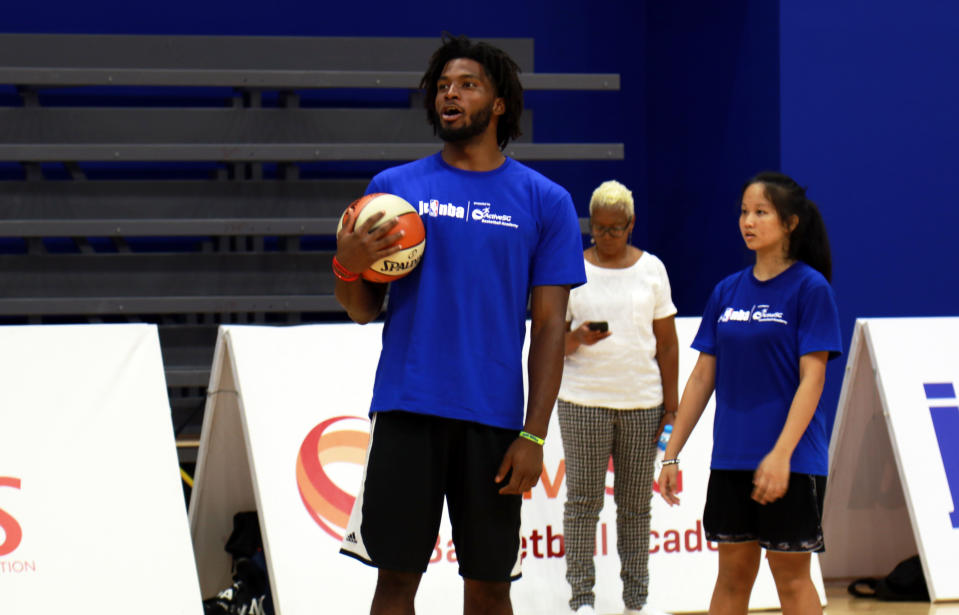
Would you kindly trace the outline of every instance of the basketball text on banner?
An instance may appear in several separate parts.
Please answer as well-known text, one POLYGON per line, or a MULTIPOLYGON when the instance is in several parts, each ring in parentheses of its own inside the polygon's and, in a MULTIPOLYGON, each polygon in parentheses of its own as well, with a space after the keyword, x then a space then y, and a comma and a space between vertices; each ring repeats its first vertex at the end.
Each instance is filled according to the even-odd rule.
POLYGON ((827 544, 836 547, 827 551, 822 562, 828 576, 845 577, 886 576, 900 560, 919 553, 930 596, 934 600, 959 600, 959 448, 955 444, 959 439, 959 318, 879 318, 857 320, 831 443, 830 488, 826 491, 825 526, 827 544))
MULTIPOLYGON (((337 553, 362 474, 369 427, 367 415, 380 345, 381 325, 331 324, 281 328, 245 326, 221 326, 203 429, 190 514, 203 596, 208 597, 230 584, 229 556, 222 549, 232 528, 232 515, 241 510, 258 509, 276 607, 285 615, 299 615, 324 611, 362 615, 368 613, 377 571, 337 553)), ((701 520, 711 447, 712 403, 684 449, 682 506, 669 508, 656 493, 653 497, 650 568, 650 604, 667 611, 705 611, 716 574, 716 548, 705 541, 701 520)), ((568 610, 569 589, 566 583, 562 519, 565 496, 565 464, 555 411, 545 446, 542 479, 524 499, 522 518, 523 576, 511 590, 516 615, 551 615, 568 610)), ((462 611, 462 584, 448 520, 444 514, 431 560, 417 596, 417 613, 443 615, 462 611)), ((597 612, 622 612, 611 470, 608 477, 606 502, 597 527, 597 612)), ((697 356, 689 347, 699 320, 682 318, 676 320, 681 345, 680 380, 683 384, 697 356)), ((768 565, 763 563, 751 603, 752 608, 774 608, 779 604, 768 565)), ((818 561, 814 557, 814 580, 823 596, 818 561)))
POLYGON ((186 516, 157 330, 154 325, 3 326, 0 330, 0 546, 0 611, 13 614, 94 612, 105 614, 200 615, 202 607, 186 516))

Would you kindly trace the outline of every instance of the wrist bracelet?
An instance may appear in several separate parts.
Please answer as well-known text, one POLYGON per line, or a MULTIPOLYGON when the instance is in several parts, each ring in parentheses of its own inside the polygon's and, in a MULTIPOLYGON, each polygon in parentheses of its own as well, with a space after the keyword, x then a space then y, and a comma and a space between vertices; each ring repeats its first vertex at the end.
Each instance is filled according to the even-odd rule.
POLYGON ((661 465, 663 466, 672 465, 677 465, 679 464, 679 460, 678 458, 675 458, 667 460, 665 459, 661 461, 661 465))
POLYGON ((524 438, 541 446, 545 445, 545 439, 532 434, 526 431, 519 431, 519 437, 524 438))
POLYGON ((332 261, 332 269, 335 276, 342 281, 349 282, 356 281, 360 276, 359 274, 352 272, 347 269, 337 260, 336 256, 333 256, 332 261))
POLYGON ((345 275, 341 273, 334 268, 333 272, 336 277, 341 280, 345 282, 353 282, 359 279, 359 274, 345 275))

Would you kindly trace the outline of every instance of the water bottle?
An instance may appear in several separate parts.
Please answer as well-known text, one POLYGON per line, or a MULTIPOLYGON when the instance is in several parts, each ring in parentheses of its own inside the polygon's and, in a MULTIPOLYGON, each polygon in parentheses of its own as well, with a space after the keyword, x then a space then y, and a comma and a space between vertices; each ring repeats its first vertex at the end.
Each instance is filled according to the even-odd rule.
POLYGON ((658 455, 661 459, 663 457, 669 441, 671 434, 673 426, 670 424, 666 424, 658 440, 657 444, 659 451, 658 455))

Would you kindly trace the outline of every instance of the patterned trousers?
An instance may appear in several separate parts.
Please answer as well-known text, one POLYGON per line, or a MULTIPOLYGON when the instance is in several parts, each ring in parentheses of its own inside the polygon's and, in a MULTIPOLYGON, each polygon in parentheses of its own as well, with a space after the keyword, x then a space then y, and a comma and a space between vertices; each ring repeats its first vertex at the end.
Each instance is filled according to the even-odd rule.
POLYGON ((617 510, 617 548, 620 559, 624 603, 627 608, 640 609, 646 602, 649 582, 648 567, 651 497, 656 451, 655 435, 663 414, 663 406, 651 409, 620 410, 598 407, 587 407, 558 400, 558 413, 566 464, 567 494, 564 511, 564 537, 567 578, 572 591, 569 605, 574 611, 584 604, 594 604, 596 529, 600 511, 604 503, 606 474, 610 455, 614 465, 614 499, 617 510))

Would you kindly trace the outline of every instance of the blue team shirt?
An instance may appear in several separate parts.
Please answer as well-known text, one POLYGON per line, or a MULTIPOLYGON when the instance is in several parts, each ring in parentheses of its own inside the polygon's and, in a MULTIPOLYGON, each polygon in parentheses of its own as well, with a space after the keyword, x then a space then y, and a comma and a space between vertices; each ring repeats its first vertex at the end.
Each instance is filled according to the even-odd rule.
POLYGON ((528 301, 533 285, 579 285, 586 282, 578 218, 567 190, 509 157, 497 170, 470 173, 447 165, 439 154, 386 170, 373 178, 366 193, 385 192, 400 196, 417 208, 426 228, 426 245, 422 263, 409 275, 391 283, 382 339, 383 346, 375 378, 371 412, 399 410, 472 421, 503 428, 521 429, 524 419, 522 354, 528 301))
MULTIPOLYGON (((828 351, 830 360, 840 355, 842 348, 838 312, 832 288, 821 274, 803 262, 796 262, 781 274, 767 281, 756 280, 750 267, 726 278, 717 285, 708 301, 693 348, 716 357, 716 407, 711 468, 753 471, 772 448, 781 432, 799 382, 799 357, 810 352, 828 351)), ((826 476, 828 467, 828 438, 823 410, 818 408, 791 457, 791 471, 826 476)))

